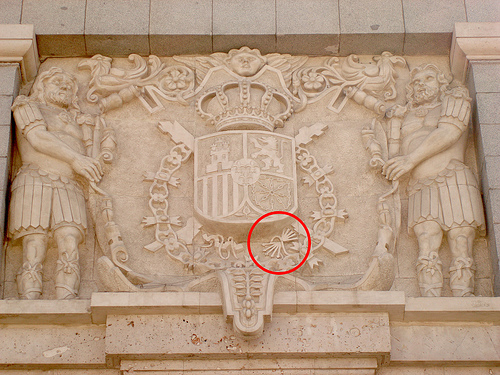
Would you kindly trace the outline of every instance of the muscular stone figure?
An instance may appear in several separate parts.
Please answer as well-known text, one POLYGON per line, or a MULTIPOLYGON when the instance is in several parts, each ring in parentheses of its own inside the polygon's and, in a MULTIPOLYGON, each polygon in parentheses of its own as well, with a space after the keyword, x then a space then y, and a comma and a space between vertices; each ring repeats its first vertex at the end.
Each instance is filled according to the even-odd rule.
POLYGON ((23 264, 17 276, 18 292, 22 299, 38 299, 42 292, 42 264, 46 255, 48 236, 53 234, 58 250, 58 258, 55 276, 56 295, 58 299, 69 299, 77 297, 80 283, 80 276, 78 247, 83 241, 87 225, 86 207, 81 182, 82 178, 91 181, 98 182, 102 176, 102 167, 98 161, 85 155, 83 131, 79 123, 85 122, 85 116, 81 113, 77 103, 77 86, 75 78, 58 68, 53 68, 39 75, 29 97, 19 95, 12 107, 16 124, 17 145, 22 159, 22 165, 12 185, 12 192, 9 216, 9 235, 13 240, 21 239, 23 250, 23 264))
POLYGON ((417 264, 417 276, 422 296, 440 296, 443 284, 442 264, 439 257, 439 252, 444 232, 447 236, 452 258, 450 269, 450 283, 453 296, 473 296, 474 288, 474 264, 472 256, 473 243, 477 229, 484 230, 484 218, 480 193, 476 179, 464 162, 470 112, 470 101, 467 90, 462 87, 449 88, 449 82, 435 65, 426 65, 411 70, 411 81, 407 88, 408 105, 399 109, 400 115, 404 115, 401 130, 402 141, 401 146, 402 155, 390 159, 384 167, 383 172, 389 180, 396 180, 409 173, 410 177, 408 189, 409 199, 408 225, 418 238, 419 254, 417 264))

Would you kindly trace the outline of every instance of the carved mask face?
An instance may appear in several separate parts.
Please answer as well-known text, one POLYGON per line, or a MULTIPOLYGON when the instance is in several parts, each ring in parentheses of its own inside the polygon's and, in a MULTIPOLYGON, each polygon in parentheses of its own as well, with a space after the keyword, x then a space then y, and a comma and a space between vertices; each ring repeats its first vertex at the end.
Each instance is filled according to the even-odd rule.
POLYGON ((257 56, 253 54, 244 52, 240 52, 235 55, 230 59, 229 64, 232 70, 238 74, 242 76, 247 77, 255 75, 261 68, 264 64, 263 60, 257 56))
POLYGON ((440 83, 438 82, 436 73, 432 70, 425 70, 420 72, 415 75, 412 81, 414 98, 415 102, 419 104, 429 103, 435 100, 439 94, 440 88, 440 83))
POLYGON ((56 74, 45 81, 44 86, 44 95, 46 101, 60 107, 67 108, 71 103, 73 99, 74 95, 74 91, 75 87, 73 81, 67 76, 63 74, 56 74))

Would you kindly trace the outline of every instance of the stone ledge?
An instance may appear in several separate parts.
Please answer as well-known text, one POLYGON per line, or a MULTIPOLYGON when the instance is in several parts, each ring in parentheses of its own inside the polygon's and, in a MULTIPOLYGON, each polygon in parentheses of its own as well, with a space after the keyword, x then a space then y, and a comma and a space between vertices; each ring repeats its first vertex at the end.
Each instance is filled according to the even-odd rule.
POLYGON ((125 359, 133 360, 138 358, 164 360, 169 359, 200 359, 209 356, 214 359, 277 358, 320 358, 341 357, 376 358, 379 363, 386 363, 390 352, 390 334, 389 319, 386 313, 371 313, 349 314, 340 313, 331 315, 319 314, 313 317, 307 314, 292 316, 285 314, 276 314, 261 336, 251 341, 235 335, 231 325, 220 315, 130 315, 124 316, 112 315, 108 317, 106 331, 106 348, 107 362, 116 363, 125 359))
POLYGON ((219 373, 226 374, 257 374, 261 375, 266 374, 291 374, 288 371, 294 370, 293 374, 313 374, 309 371, 325 371, 320 373, 322 374, 331 371, 339 375, 365 375, 369 374, 374 375, 377 367, 377 362, 375 358, 318 358, 314 359, 308 358, 287 358, 261 359, 199 360, 159 360, 155 361, 149 360, 123 360, 120 364, 120 369, 125 372, 133 370, 135 374, 147 374, 153 371, 177 371, 180 373, 195 373, 202 372, 202 374, 215 374, 219 373))
POLYGON ((0 24, 0 62, 15 63, 20 63, 21 67, 21 74, 24 82, 34 79, 37 73, 40 62, 38 58, 37 45, 35 41, 34 26, 32 25, 10 25, 0 24))
MULTIPOLYGON (((92 318, 93 323, 105 323, 107 315, 120 315, 135 314, 139 315, 166 314, 222 314, 222 303, 219 293, 178 292, 162 293, 93 293, 91 302, 92 318)), ((374 292, 324 291, 302 292, 285 292, 275 293, 273 313, 286 313, 290 314, 303 313, 354 313, 387 312, 391 320, 402 321, 404 316, 405 300, 404 292, 374 292)))
MULTIPOLYGON (((404 292, 334 291, 300 292, 280 292, 275 294, 273 314, 285 313, 290 315, 301 314, 368 313, 388 313, 391 322, 472 322, 480 321, 500 325, 500 298, 484 297, 460 298, 456 297, 434 298, 405 298, 404 292)), ((157 315, 200 314, 222 314, 222 303, 219 293, 179 292, 165 292, 163 293, 93 293, 91 300, 74 300, 70 301, 48 300, 29 301, 21 300, 0 300, 0 324, 28 324, 32 325, 43 324, 105 324, 108 315, 157 315)))
POLYGON ((451 71, 456 79, 464 81, 467 76, 467 72, 469 61, 474 60, 500 60, 500 22, 492 22, 472 23, 460 22, 455 24, 452 40, 452 45, 450 55, 450 63, 451 71))
MULTIPOLYGON (((328 34, 226 34, 217 32, 209 34, 173 34, 169 33, 129 34, 47 34, 37 35, 40 51, 40 55, 44 58, 48 57, 89 56, 99 53, 115 57, 125 57, 132 53, 137 53, 145 55, 152 54, 167 56, 197 52, 205 54, 227 50, 247 45, 253 48, 258 48, 264 53, 282 53, 344 56, 351 53, 362 54, 378 54, 386 50, 396 54, 417 55, 447 55, 450 47, 451 33, 434 32, 422 33, 395 32, 380 33, 350 34, 345 32, 328 34), (190 46, 190 37, 196 40, 195 46, 190 46)), ((479 43, 470 36, 460 37, 458 45, 454 34, 452 44, 452 66, 454 75, 462 80, 466 77, 467 59, 467 50, 484 44, 489 48, 499 44, 498 38, 488 37, 479 43)), ((469 58, 474 60, 497 59, 498 52, 486 56, 482 51, 473 51, 469 58)), ((33 25, 7 25, 11 26, 22 26, 33 27, 33 25)))
POLYGON ((405 321, 416 321, 420 322, 425 321, 452 322, 485 322, 500 323, 500 298, 488 297, 475 297, 471 298, 449 297, 444 298, 439 298, 439 303, 433 298, 407 298, 405 310, 405 321))
POLYGON ((90 300, 39 300, 35 301, 23 300, 0 300, 0 324, 28 324, 32 325, 41 324, 87 324, 91 323, 90 306, 90 300))
POLYGON ((222 304, 221 299, 218 293, 178 292, 153 292, 151 293, 93 293, 91 301, 92 319, 93 323, 105 323, 108 315, 128 315, 135 314, 139 315, 166 314, 195 314, 222 313, 222 304))
MULTIPOLYGON (((308 312, 317 313, 353 313, 376 312, 387 312, 391 320, 403 320, 405 305, 405 296, 404 292, 364 291, 325 291, 303 292, 299 291, 297 294, 297 313, 304 313, 308 312)), ((280 305, 280 295, 284 293, 277 293, 275 299, 275 312, 280 305)))

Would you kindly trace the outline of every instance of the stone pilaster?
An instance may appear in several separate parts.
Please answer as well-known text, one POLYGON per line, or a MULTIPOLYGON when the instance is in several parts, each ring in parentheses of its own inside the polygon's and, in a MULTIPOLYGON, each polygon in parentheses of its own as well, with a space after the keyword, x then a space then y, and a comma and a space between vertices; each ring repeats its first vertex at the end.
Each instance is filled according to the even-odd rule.
POLYGON ((467 79, 471 95, 475 99, 474 128, 478 153, 478 166, 481 176, 488 227, 488 234, 495 279, 494 284, 495 295, 500 297, 500 154, 500 109, 498 105, 500 101, 500 23, 456 23, 455 28, 450 58, 450 64, 452 72, 456 78, 463 80, 467 79))
MULTIPOLYGON (((5 231, 9 173, 11 162, 12 124, 11 106, 14 99, 18 94, 22 81, 26 82, 35 78, 39 64, 34 37, 33 26, 29 25, 0 25, 0 237, 2 246, 0 252, 0 280, 4 279, 2 274, 4 269, 3 239, 5 235, 5 231)), ((3 286, 0 289, 0 298, 3 297, 3 286)))

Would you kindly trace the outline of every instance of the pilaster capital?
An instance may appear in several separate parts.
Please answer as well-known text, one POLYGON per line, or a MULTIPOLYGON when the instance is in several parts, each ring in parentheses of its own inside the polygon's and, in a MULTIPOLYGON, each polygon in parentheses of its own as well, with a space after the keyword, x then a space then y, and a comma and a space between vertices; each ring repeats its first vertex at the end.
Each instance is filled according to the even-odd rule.
POLYGON ((473 60, 500 60, 500 22, 491 22, 473 23, 461 22, 455 24, 450 55, 450 63, 451 71, 455 78, 463 82, 467 75, 468 63, 473 60))
POLYGON ((0 63, 19 63, 23 82, 29 81, 35 78, 40 64, 33 25, 21 24, 0 24, 0 63))

